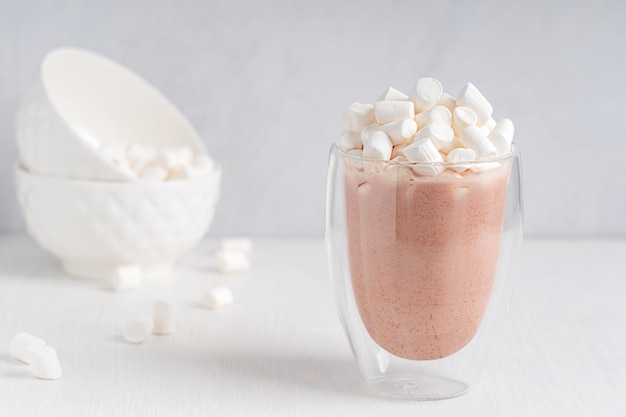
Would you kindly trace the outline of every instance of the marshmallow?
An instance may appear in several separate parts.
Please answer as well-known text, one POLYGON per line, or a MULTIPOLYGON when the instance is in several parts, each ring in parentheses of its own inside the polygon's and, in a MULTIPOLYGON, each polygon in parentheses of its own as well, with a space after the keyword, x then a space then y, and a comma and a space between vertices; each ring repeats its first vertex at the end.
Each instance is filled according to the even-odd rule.
POLYGON ((486 123, 493 113, 493 107, 477 88, 469 81, 461 90, 456 100, 457 106, 468 107, 476 113, 477 117, 477 125, 481 126, 486 123))
POLYGON ((451 95, 444 92, 441 98, 437 104, 445 107, 452 112, 453 112, 456 106, 456 99, 451 95))
POLYGON ((171 334, 176 333, 176 323, 177 311, 176 304, 174 303, 162 300, 158 300, 153 303, 153 333, 158 335, 171 334))
POLYGON ((466 107, 456 107, 452 115, 452 127, 456 136, 460 136, 460 135, 465 128, 471 125, 475 125, 477 123, 478 119, 474 111, 466 107))
POLYGON ((30 348, 41 348, 47 345, 43 339, 42 339, 25 332, 21 332, 14 336, 10 343, 9 354, 16 359, 29 364, 31 361, 31 357, 30 348))
POLYGON ((454 137, 454 132, 450 126, 439 122, 435 122, 427 125, 418 131, 413 138, 413 142, 425 138, 430 138, 437 149, 441 149, 445 147, 451 143, 454 137))
POLYGON ((101 156, 115 164, 120 165, 127 164, 128 162, 126 158, 126 148, 124 145, 117 143, 109 142, 101 145, 98 151, 101 155, 101 156))
POLYGON ((112 288, 117 292, 134 290, 140 287, 142 283, 142 274, 138 265, 124 265, 116 268, 113 274, 112 281, 112 288))
POLYGON ((351 123, 344 122, 344 124, 348 129, 360 132, 361 130, 369 124, 374 122, 374 106, 370 104, 354 103, 348 107, 347 111, 350 118, 351 123))
POLYGON ((351 110, 353 106, 358 103, 354 103, 347 108, 346 108, 342 114, 342 125, 345 130, 353 130, 352 117, 352 112, 351 110))
POLYGON ((31 365, 31 370, 34 376, 41 379, 51 380, 55 380, 62 377, 62 372, 55 349, 50 346, 34 346, 30 348, 31 365))
POLYGON ((349 163, 353 166, 357 168, 362 168, 362 163, 361 159, 362 159, 363 150, 361 149, 353 149, 347 152, 347 153, 356 158, 349 158, 347 159, 349 163))
POLYGON ((174 180, 198 177, 211 174, 215 169, 215 162, 207 155, 201 154, 196 156, 191 164, 187 164, 173 169, 168 172, 167 180, 174 180))
POLYGON ((466 148, 471 149, 476 152, 476 159, 480 160, 486 158, 497 155, 497 150, 493 144, 486 135, 484 135, 479 127, 472 125, 465 128, 459 138, 460 143, 466 148))
POLYGON ((361 131, 360 135, 361 149, 368 142, 371 136, 380 126, 380 124, 376 123, 372 123, 367 126, 361 131))
POLYGON ((401 144, 394 146, 392 152, 391 156, 391 160, 393 160, 399 156, 405 157, 404 156, 403 150, 411 143, 408 141, 401 144))
POLYGON ((159 165, 167 170, 171 170, 186 165, 190 164, 193 160, 193 152, 190 147, 184 146, 179 147, 175 147, 162 150, 157 156, 156 160, 159 165))
POLYGON ((389 87, 379 96, 378 101, 393 100, 407 100, 408 96, 407 95, 392 87, 389 87))
POLYGON ((143 169, 139 175, 140 178, 147 181, 162 181, 168 178, 168 170, 158 165, 150 164, 143 169))
POLYGON ((488 136, 496 148, 498 155, 507 154, 510 150, 511 144, 513 139, 514 129, 514 125, 510 119, 501 119, 493 128, 491 132, 488 136))
POLYGON ((479 129, 483 135, 488 136, 490 134, 490 130, 487 124, 486 123, 481 126, 479 126, 479 129))
POLYGON ((491 117, 485 122, 485 127, 486 125, 490 132, 493 130, 497 123, 493 117, 491 117))
POLYGON ((384 160, 388 160, 390 159, 393 146, 391 139, 384 132, 380 131, 375 131, 370 137, 368 141, 364 146, 363 151, 363 157, 367 158, 384 160))
POLYGON ((462 164, 462 162, 469 162, 475 160, 476 154, 473 150, 464 148, 458 148, 449 152, 446 158, 447 162, 458 164, 452 167, 452 169, 458 172, 462 172, 470 167, 470 164, 462 164))
POLYGON ((247 255, 241 251, 227 250, 218 250, 214 256, 214 263, 219 272, 226 273, 234 273, 247 272, 250 268, 250 263, 247 255))
POLYGON ((217 287, 203 295, 202 299, 202 303, 206 308, 214 310, 219 308, 224 307, 233 303, 233 296, 231 290, 227 287, 217 287))
POLYGON ((433 122, 437 122, 449 125, 451 125, 452 121, 452 115, 450 111, 446 106, 436 105, 423 112, 416 114, 414 119, 417 124, 419 130, 428 124, 433 122))
POLYGON ((410 101, 392 100, 387 101, 377 101, 375 107, 375 118, 378 123, 383 124, 408 118, 414 118, 415 112, 414 103, 410 101))
POLYGON ((386 133, 394 145, 396 145, 405 142, 413 137, 417 131, 417 124, 414 119, 403 119, 397 121, 388 123, 383 125, 379 128, 382 132, 386 133))
POLYGON ((459 141, 457 136, 454 136, 452 141, 447 145, 441 148, 440 151, 446 154, 455 149, 463 147, 459 141))
POLYGON ((191 178, 195 175, 193 167, 189 165, 184 165, 184 166, 171 170, 168 173, 167 180, 177 180, 191 178))
POLYGON ((240 237, 238 238, 225 238, 220 241, 220 248, 223 250, 241 251, 247 254, 250 254, 252 250, 252 242, 250 238, 240 237))
MULTIPOLYGON (((443 158, 433 143, 429 138, 424 138, 413 142, 404 149, 403 153, 410 162, 443 162, 443 158)), ((436 175, 442 172, 444 168, 440 166, 432 165, 416 165, 410 166, 416 173, 424 175, 436 175)))
POLYGON ((344 130, 341 135, 339 141, 339 145, 343 150, 358 149, 362 147, 361 139, 361 135, 359 132, 348 130, 344 130))
POLYGON ((414 89, 408 98, 415 104, 415 110, 417 113, 422 112, 437 104, 441 99, 443 95, 443 88, 440 82, 433 78, 426 77, 418 80, 414 89))
POLYGON ((127 342, 136 344, 143 343, 148 337, 153 330, 153 322, 151 318, 145 317, 141 317, 129 322, 125 326, 123 330, 123 337, 127 342))
POLYGON ((492 130, 500 131, 504 136, 511 139, 511 142, 514 134, 514 126, 511 120, 506 118, 505 118, 496 123, 492 130))
POLYGON ((135 171, 139 171, 151 161, 156 157, 157 153, 155 148, 149 145, 131 144, 126 150, 126 157, 128 160, 130 165, 135 171))

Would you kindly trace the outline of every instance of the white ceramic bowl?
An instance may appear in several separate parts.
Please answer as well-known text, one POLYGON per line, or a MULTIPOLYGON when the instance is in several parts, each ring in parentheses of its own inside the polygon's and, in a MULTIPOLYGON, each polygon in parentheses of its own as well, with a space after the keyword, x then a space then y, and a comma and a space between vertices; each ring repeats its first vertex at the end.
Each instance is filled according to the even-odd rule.
POLYGON ((98 154, 92 144, 94 140, 107 143, 136 144, 146 144, 158 148, 178 146, 188 146, 196 153, 206 153, 205 148, 197 133, 181 112, 154 87, 126 68, 108 59, 88 51, 72 48, 61 48, 48 53, 43 60, 38 72, 23 98, 16 118, 16 132, 21 164, 32 172, 45 175, 98 180, 126 181, 131 179, 130 175, 98 154))
POLYGON ((28 231, 40 246, 57 256, 66 272, 78 277, 105 279, 110 278, 117 267, 131 264, 140 266, 145 278, 156 277, 167 273, 178 258, 199 242, 206 232, 212 220, 220 189, 221 172, 218 168, 211 174, 191 179, 162 182, 135 182, 121 183, 58 178, 34 174, 22 168, 16 168, 16 180, 19 199, 25 217, 28 231))

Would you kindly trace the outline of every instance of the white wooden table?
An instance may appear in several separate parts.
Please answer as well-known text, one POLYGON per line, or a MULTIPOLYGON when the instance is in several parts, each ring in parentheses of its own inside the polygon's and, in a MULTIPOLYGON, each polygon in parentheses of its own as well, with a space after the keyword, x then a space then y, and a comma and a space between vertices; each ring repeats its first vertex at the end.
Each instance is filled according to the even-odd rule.
POLYGON ((55 260, 24 236, 0 236, 0 416, 387 416, 626 416, 626 240, 527 241, 524 246, 520 277, 507 325, 489 365, 476 387, 464 396, 443 401, 417 402, 386 399, 371 392, 362 381, 337 318, 322 240, 255 240, 252 271, 246 276, 224 277, 211 272, 210 252, 214 246, 210 240, 186 257, 168 283, 150 284, 135 293, 115 294, 103 285, 64 277, 55 260), (7 354, 11 337, 22 329, 42 337, 57 350, 65 375, 58 381, 42 381, 31 376, 28 367, 15 361, 7 354), (179 302, 179 332, 172 336, 154 336, 142 346, 125 343, 119 335, 125 321, 150 310, 152 300, 164 297, 179 302), (203 309, 199 302, 202 292, 221 283, 232 287, 236 302, 230 309, 218 313, 203 309))

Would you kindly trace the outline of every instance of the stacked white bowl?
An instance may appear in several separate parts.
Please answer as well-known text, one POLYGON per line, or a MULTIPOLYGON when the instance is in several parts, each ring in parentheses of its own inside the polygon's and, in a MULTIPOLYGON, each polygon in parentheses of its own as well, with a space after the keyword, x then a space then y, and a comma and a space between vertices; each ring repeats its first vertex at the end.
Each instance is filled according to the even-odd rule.
POLYGON ((16 171, 17 190, 29 233, 45 249, 57 256, 66 272, 78 277, 109 279, 120 266, 134 265, 140 267, 144 277, 154 277, 166 274, 177 259, 200 241, 211 223, 220 192, 221 170, 210 158, 198 134, 185 117, 155 88, 135 74, 113 61, 88 51, 72 48, 52 50, 44 59, 19 108, 16 127, 20 161, 16 171), (110 149, 140 149, 153 153, 151 166, 164 175, 141 175, 148 160, 138 162, 111 155, 110 149), (184 167, 168 165, 168 155, 182 154, 190 156, 184 167))

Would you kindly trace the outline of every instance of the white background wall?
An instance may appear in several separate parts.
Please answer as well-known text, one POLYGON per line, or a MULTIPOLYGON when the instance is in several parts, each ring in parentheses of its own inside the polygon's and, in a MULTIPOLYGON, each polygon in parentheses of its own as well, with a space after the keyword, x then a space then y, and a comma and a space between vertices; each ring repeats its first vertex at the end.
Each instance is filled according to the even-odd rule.
POLYGON ((224 165, 223 195, 212 230, 215 235, 313 236, 322 234, 326 161, 329 145, 339 137, 341 111, 353 101, 372 102, 388 84, 407 92, 422 75, 440 79, 448 91, 455 94, 466 81, 473 81, 493 103, 496 117, 511 117, 516 123, 516 142, 524 156, 526 225, 528 235, 626 235, 626 135, 625 131, 626 67, 626 2, 617 0, 595 1, 538 0, 518 2, 441 0, 351 1, 209 0, 22 1, 0 0, 0 232, 22 231, 24 227, 15 196, 12 169, 18 158, 14 137, 13 120, 19 97, 44 54, 54 47, 70 45, 91 49, 121 62, 151 81, 178 105, 200 132, 213 156, 224 165))

